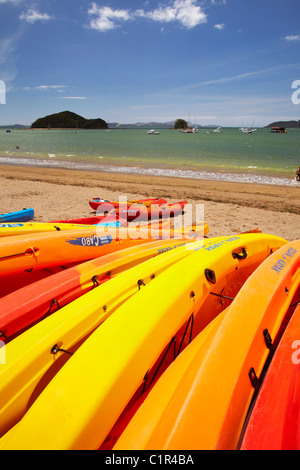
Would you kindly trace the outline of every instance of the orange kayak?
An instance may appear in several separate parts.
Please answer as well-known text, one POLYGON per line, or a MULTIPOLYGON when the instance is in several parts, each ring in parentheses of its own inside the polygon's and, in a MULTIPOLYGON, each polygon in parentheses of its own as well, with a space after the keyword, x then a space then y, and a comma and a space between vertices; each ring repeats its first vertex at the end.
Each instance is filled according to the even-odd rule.
POLYGON ((10 273, 19 273, 28 270, 38 269, 83 261, 87 260, 140 243, 144 243, 148 241, 143 239, 133 240, 128 238, 120 239, 113 238, 112 232, 100 230, 96 228, 88 230, 49 232, 45 232, 29 235, 20 235, 9 237, 5 237, 1 240, 0 247, 0 276, 2 277, 10 273))
POLYGON ((91 229, 86 227, 82 230, 44 232, 32 234, 8 236, 2 238, 0 242, 0 298, 20 288, 80 263, 127 248, 144 244, 154 240, 173 239, 191 239, 195 240, 198 236, 202 239, 209 229, 206 223, 198 225, 196 231, 188 228, 182 233, 178 230, 170 230, 170 224, 162 225, 139 225, 127 228, 97 227, 91 229))
MULTIPOLYGON (((241 445, 241 450, 300 450, 300 435, 299 431, 300 415, 300 355, 299 351, 300 345, 300 303, 299 303, 284 333, 276 351, 273 359, 268 369, 257 398, 249 417, 241 445)), ((300 293, 298 299, 300 301, 300 293)))
POLYGON ((22 331, 38 321, 60 309, 80 296, 93 289, 124 271, 138 264, 167 252, 192 241, 168 240, 160 240, 139 245, 113 252, 75 266, 34 282, 5 296, 0 299, 0 328, 3 339, 10 340, 22 331))
MULTIPOLYGON (((284 245, 266 259, 250 276, 226 311, 198 335, 180 356, 166 371, 150 392, 143 403, 129 422, 115 446, 113 450, 139 450, 143 449, 180 450, 202 449, 227 450, 236 449, 251 401, 260 384, 273 347, 281 333, 291 306, 295 301, 299 301, 300 285, 300 240, 292 243, 284 245)), ((266 427, 269 416, 266 412, 266 427)), ((271 425, 270 438, 274 429, 271 425)), ((290 350, 290 360, 294 351, 290 350)))
POLYGON ((148 227, 141 227, 137 230, 132 226, 130 230, 126 228, 100 227, 92 227, 91 229, 48 232, 44 232, 33 234, 10 236, 2 238, 0 245, 0 276, 4 276, 9 273, 17 273, 26 270, 57 266, 62 264, 79 263, 99 256, 126 248, 158 239, 172 238, 172 232, 169 230, 153 230, 148 227))

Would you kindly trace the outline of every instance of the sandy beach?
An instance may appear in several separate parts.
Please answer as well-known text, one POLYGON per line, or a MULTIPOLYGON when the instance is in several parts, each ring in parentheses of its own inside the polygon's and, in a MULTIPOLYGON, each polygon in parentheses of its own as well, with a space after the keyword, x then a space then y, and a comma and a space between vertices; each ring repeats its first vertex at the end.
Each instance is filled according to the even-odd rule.
POLYGON ((118 200, 120 196, 126 196, 129 200, 138 198, 157 197, 166 198, 170 203, 185 199, 193 205, 204 204, 205 221, 209 227, 209 237, 228 235, 258 229, 263 232, 283 237, 289 241, 300 239, 300 187, 290 187, 243 183, 234 183, 176 178, 152 177, 123 174, 29 167, 2 165, 0 169, 1 199, 0 213, 5 213, 26 208, 35 208, 35 222, 46 222, 51 220, 87 217, 94 214, 88 203, 88 199, 99 197, 111 200, 118 200))

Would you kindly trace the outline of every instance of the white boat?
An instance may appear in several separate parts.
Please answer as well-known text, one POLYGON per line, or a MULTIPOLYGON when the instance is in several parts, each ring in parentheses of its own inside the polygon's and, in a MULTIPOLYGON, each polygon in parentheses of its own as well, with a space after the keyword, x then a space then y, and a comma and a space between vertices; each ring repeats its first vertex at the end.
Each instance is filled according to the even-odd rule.
POLYGON ((215 133, 219 133, 222 132, 222 128, 220 127, 218 127, 215 129, 214 130, 215 133))
POLYGON ((157 131, 153 129, 149 130, 147 133, 150 135, 159 135, 159 131, 157 131))
POLYGON ((253 129, 249 128, 240 128, 241 131, 245 133, 252 133, 253 131, 253 129))
POLYGON ((199 129, 196 127, 192 127, 194 128, 189 128, 180 130, 179 132, 184 133, 192 133, 190 134, 198 133, 199 129))

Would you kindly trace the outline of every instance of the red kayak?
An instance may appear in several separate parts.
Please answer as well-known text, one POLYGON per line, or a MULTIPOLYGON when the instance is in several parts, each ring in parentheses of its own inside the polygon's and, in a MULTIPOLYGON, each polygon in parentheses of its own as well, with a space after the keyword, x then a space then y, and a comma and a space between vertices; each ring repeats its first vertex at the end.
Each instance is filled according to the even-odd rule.
POLYGON ((80 218, 64 220, 57 220, 49 222, 50 223, 61 223, 90 225, 111 226, 120 227, 124 227, 127 225, 127 221, 124 219, 117 217, 115 213, 112 213, 108 215, 96 216, 92 217, 80 218))
POLYGON ((151 203, 159 204, 163 204, 168 202, 164 199, 156 198, 142 199, 138 200, 128 201, 124 203, 117 201, 112 201, 106 200, 99 198, 94 198, 90 200, 89 199, 89 204, 92 209, 97 211, 97 209, 101 206, 105 207, 106 206, 108 207, 103 210, 110 212, 112 208, 118 209, 121 204, 123 208, 124 206, 128 208, 134 204, 153 204, 151 203))
MULTIPOLYGON (((127 223, 128 221, 124 218, 120 217, 116 214, 116 210, 113 212, 107 215, 91 217, 74 219, 64 220, 59 220, 48 222, 52 223, 63 224, 61 223, 84 225, 97 225, 101 227, 127 227, 127 223)), ((148 223, 144 226, 150 227, 157 230, 166 229, 170 228, 170 223, 166 219, 163 221, 161 220, 156 222, 148 223)))
MULTIPOLYGON (((300 450, 300 303, 298 306, 291 319, 282 337, 269 367, 248 422, 243 439, 241 447, 242 450, 300 450)), ((298 291, 298 302, 300 299, 300 295, 298 291)))
POLYGON ((175 217, 180 214, 183 214, 185 205, 187 204, 187 200, 171 204, 163 203, 154 203, 147 205, 135 204, 128 208, 117 208, 116 211, 117 216, 131 221, 135 219, 142 220, 150 220, 175 217))

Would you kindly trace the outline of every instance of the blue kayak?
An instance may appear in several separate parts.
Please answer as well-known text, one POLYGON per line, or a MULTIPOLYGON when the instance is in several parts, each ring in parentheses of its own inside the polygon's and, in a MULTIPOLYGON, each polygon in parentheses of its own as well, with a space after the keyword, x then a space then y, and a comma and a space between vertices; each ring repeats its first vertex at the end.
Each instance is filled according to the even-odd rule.
POLYGON ((0 223, 13 222, 26 222, 31 221, 34 217, 34 209, 24 209, 22 210, 5 214, 0 214, 0 223))

